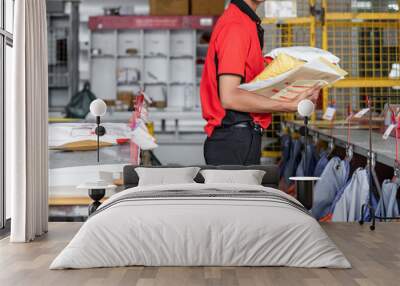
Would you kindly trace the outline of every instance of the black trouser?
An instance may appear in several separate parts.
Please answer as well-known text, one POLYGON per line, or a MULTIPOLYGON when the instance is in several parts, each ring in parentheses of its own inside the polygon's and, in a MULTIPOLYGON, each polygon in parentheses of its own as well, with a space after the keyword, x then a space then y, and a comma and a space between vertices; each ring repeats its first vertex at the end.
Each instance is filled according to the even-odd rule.
POLYGON ((242 127, 235 126, 227 127, 219 127, 214 130, 211 136, 206 139, 204 146, 204 153, 206 164, 213 165, 256 165, 260 164, 262 131, 249 124, 249 125, 242 127))

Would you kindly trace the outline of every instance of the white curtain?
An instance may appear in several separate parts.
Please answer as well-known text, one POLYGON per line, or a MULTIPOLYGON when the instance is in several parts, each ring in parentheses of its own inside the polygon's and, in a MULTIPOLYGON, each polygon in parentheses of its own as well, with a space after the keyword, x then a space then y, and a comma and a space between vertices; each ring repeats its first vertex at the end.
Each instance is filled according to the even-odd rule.
POLYGON ((47 23, 46 18, 46 0, 19 0, 15 2, 14 44, 13 53, 14 58, 13 83, 13 93, 11 97, 6 99, 7 104, 6 119, 6 159, 7 165, 6 178, 7 186, 11 191, 11 234, 10 241, 15 242, 27 242, 32 240, 46 232, 48 228, 48 138, 47 131, 48 111, 47 23))

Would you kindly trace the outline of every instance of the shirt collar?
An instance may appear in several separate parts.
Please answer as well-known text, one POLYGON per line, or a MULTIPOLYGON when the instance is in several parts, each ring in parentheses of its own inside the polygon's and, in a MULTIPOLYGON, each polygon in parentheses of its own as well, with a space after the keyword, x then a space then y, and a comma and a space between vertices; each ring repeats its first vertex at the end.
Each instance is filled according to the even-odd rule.
POLYGON ((261 22, 261 20, 255 12, 242 0, 231 0, 231 4, 233 4, 237 6, 240 10, 248 16, 255 22, 258 24, 262 23, 261 22))

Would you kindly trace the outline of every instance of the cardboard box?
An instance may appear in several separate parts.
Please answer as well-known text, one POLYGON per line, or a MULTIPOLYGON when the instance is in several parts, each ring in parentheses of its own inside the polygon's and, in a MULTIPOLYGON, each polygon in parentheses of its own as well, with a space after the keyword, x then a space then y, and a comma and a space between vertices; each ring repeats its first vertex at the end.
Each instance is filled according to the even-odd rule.
POLYGON ((189 0, 149 0, 150 6, 150 15, 155 16, 181 16, 188 15, 189 13, 189 0))
POLYGON ((214 1, 206 0, 190 0, 191 15, 202 16, 217 16, 221 15, 224 11, 225 4, 225 0, 212 0, 214 1))
POLYGON ((134 105, 134 97, 135 99, 133 92, 129 91, 119 91, 117 94, 117 100, 121 101, 122 103, 127 105, 129 109, 133 109, 134 105))

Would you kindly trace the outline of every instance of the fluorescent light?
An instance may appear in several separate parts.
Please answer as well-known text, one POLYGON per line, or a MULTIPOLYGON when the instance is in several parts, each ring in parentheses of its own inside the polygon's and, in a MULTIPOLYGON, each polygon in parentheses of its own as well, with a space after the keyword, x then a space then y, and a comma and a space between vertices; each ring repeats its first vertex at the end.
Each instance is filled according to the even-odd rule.
POLYGON ((370 1, 361 1, 353 0, 351 5, 353 9, 367 10, 372 8, 372 2, 370 1))
POLYGON ((399 11, 399 4, 393 3, 392 4, 388 4, 388 9, 394 11, 399 11))

